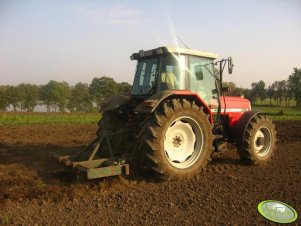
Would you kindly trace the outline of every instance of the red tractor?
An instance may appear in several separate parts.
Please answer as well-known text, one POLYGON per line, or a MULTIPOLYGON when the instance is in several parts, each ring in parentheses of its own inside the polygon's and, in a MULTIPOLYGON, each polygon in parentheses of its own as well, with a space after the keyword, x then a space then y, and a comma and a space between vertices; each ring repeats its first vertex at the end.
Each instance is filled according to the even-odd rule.
POLYGON ((115 96, 100 105, 103 116, 99 123, 98 137, 100 137, 103 131, 112 131, 110 139, 114 156, 123 156, 127 162, 134 164, 139 163, 148 167, 160 177, 166 179, 184 179, 191 178, 205 168, 213 152, 217 151, 226 143, 236 144, 238 152, 242 159, 251 164, 264 164, 270 160, 275 149, 276 133, 274 124, 258 111, 252 111, 249 100, 239 97, 232 97, 224 96, 225 89, 222 85, 222 75, 226 64, 231 75, 233 66, 231 57, 214 63, 217 55, 196 50, 168 47, 159 48, 132 54, 131 59, 138 61, 131 95, 115 96), (215 65, 219 65, 219 70, 215 70, 215 65))
POLYGON ((226 143, 236 144, 238 152, 242 159, 251 164, 264 164, 270 160, 275 149, 276 133, 274 124, 258 111, 252 111, 249 100, 239 97, 228 97, 223 94, 228 90, 222 86, 222 75, 226 65, 230 74, 232 73, 233 65, 231 58, 225 59, 215 62, 217 55, 196 50, 168 47, 162 47, 132 54, 131 59, 138 61, 131 94, 115 96, 101 104, 102 118, 99 123, 96 140, 89 145, 86 151, 74 156, 60 156, 60 160, 81 170, 87 172, 88 178, 93 178, 116 175, 129 172, 129 164, 146 166, 161 178, 169 180, 175 179, 177 180, 191 178, 205 168, 213 153, 218 151, 224 147, 226 143), (87 161, 87 157, 81 158, 86 153, 90 153, 87 161), (217 64, 219 69, 214 69, 217 64))

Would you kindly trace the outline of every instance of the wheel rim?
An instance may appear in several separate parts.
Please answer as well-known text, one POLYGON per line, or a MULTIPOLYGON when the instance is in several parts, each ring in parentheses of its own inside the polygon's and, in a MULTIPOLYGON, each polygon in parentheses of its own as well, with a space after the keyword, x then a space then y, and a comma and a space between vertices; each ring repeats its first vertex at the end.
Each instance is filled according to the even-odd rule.
POLYGON ((267 155, 271 147, 271 131, 266 127, 260 127, 256 133, 254 139, 254 145, 256 154, 261 157, 267 155))
POLYGON ((164 140, 164 152, 168 160, 171 165, 177 168, 187 168, 193 165, 198 159, 202 151, 203 145, 203 132, 201 128, 197 122, 193 119, 189 117, 180 117, 173 121, 169 126, 166 132, 164 140))

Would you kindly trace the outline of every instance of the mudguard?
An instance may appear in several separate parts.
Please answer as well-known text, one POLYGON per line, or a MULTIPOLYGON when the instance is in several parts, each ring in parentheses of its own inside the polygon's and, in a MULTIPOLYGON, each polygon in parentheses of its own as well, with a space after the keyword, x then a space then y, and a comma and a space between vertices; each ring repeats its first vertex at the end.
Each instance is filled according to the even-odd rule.
POLYGON ((212 114, 209 107, 206 104, 197 94, 190 91, 180 90, 164 90, 152 96, 141 103, 134 109, 134 112, 148 114, 152 113, 164 99, 165 99, 172 96, 179 97, 185 97, 190 99, 198 103, 204 107, 204 112, 210 115, 210 122, 212 122, 212 114))
POLYGON ((130 101, 131 99, 131 95, 129 94, 123 94, 125 95, 120 95, 111 97, 111 98, 104 102, 100 104, 100 111, 108 111, 113 110, 126 103, 130 101))
POLYGON ((263 112, 259 111, 247 111, 241 116, 237 122, 233 127, 232 134, 234 140, 238 143, 242 143, 244 139, 247 127, 249 123, 252 119, 253 118, 257 115, 263 112))
POLYGON ((170 96, 174 94, 175 92, 172 90, 166 90, 161 92, 160 92, 152 96, 141 103, 134 109, 134 112, 141 113, 152 113, 160 103, 163 99, 165 99, 170 96))

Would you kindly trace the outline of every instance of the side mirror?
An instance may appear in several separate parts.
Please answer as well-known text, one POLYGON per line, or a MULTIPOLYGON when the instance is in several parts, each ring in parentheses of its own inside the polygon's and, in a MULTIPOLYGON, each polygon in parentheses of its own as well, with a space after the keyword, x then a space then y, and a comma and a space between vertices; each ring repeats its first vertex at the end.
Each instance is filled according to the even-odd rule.
POLYGON ((234 65, 233 62, 232 57, 229 57, 228 60, 228 73, 231 74, 232 74, 234 65))
POLYGON ((198 80, 202 80, 205 78, 203 76, 202 65, 195 65, 194 68, 197 81, 198 80))

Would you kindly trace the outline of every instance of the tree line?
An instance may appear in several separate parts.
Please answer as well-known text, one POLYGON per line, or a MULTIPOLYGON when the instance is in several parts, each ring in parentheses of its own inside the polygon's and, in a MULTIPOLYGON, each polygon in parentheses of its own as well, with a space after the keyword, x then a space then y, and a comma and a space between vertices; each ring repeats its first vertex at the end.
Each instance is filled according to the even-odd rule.
MULTIPOLYGON (((125 82, 118 83, 112 78, 103 76, 105 77, 94 78, 90 84, 78 82, 75 86, 69 86, 67 82, 50 81, 45 85, 24 84, 24 83, 14 86, 10 86, 0 85, 0 111, 6 111, 10 105, 14 111, 27 111, 32 112, 37 105, 42 105, 46 106, 47 112, 54 111, 58 111, 63 112, 67 111, 74 112, 92 112, 98 109, 100 101, 104 100, 114 95, 131 92, 132 86, 125 82)), ((239 88, 232 82, 224 83, 224 85, 229 87, 229 91, 226 95, 233 96, 243 96, 248 99, 253 103, 264 100, 268 98, 270 101, 270 105, 282 106, 281 105, 284 100, 286 108, 291 106, 289 104, 291 99, 296 99, 297 106, 301 106, 301 69, 294 68, 293 74, 289 75, 287 80, 276 81, 267 87, 264 81, 253 82, 250 89, 239 88)))
POLYGON ((284 102, 286 107, 290 107, 290 100, 294 99, 296 100, 296 104, 299 108, 301 105, 301 69, 293 68, 293 73, 289 76, 287 80, 275 81, 270 85, 266 86, 265 81, 261 80, 257 82, 253 82, 251 85, 251 89, 237 88, 234 82, 225 83, 225 86, 228 86, 230 91, 227 95, 234 96, 240 96, 242 95, 253 103, 259 101, 261 102, 266 99, 269 99, 270 105, 280 106, 284 102))
POLYGON ((42 105, 46 106, 47 112, 54 111, 66 112, 67 110, 71 112, 92 112, 97 110, 100 101, 112 96, 118 94, 131 92, 132 86, 126 82, 117 83, 113 78, 104 76, 99 78, 94 78, 90 84, 78 82, 74 87, 65 82, 60 82, 52 80, 45 85, 24 84, 23 83, 16 86, 0 85, 0 111, 6 111, 11 106, 14 111, 25 111, 32 112, 37 105, 42 105))

